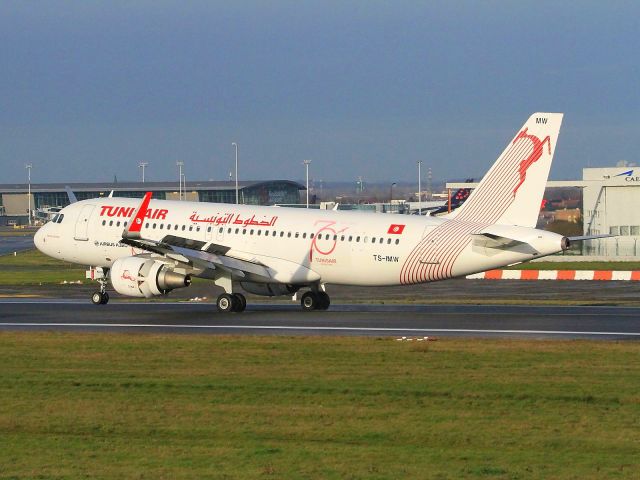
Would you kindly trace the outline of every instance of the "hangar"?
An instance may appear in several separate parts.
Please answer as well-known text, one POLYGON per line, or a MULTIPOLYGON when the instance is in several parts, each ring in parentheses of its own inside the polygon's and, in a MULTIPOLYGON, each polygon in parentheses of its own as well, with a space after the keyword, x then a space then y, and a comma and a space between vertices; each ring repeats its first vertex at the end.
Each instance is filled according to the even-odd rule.
MULTIPOLYGON (((73 192, 78 200, 106 197, 113 191, 113 196, 119 197, 142 198, 145 192, 152 191, 156 199, 179 200, 181 195, 184 200, 193 201, 227 203, 235 203, 235 182, 219 181, 204 181, 202 182, 190 182, 183 192, 179 191, 175 182, 121 182, 110 184, 101 183, 41 184, 0 184, 0 224, 28 224, 28 211, 30 206, 32 211, 46 209, 50 207, 64 207, 70 203, 67 191, 67 187, 73 192)), ((239 203, 256 205, 295 204, 300 203, 300 191, 305 190, 305 186, 296 182, 287 180, 271 180, 267 181, 239 181, 238 186, 239 203)))

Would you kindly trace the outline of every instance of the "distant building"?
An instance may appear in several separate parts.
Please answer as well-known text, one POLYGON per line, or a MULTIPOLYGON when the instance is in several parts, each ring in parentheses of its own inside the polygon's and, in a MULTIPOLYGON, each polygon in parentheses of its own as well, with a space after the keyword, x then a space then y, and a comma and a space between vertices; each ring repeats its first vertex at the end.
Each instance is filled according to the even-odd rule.
MULTIPOLYGON (((70 203, 66 189, 67 185, 79 200, 106 197, 113 191, 113 197, 142 198, 145 192, 152 191, 155 199, 179 200, 179 193, 176 182, 123 182, 110 184, 100 183, 42 184, 31 184, 31 199, 29 203, 28 185, 24 184, 0 184, 0 225, 9 223, 22 224, 28 222, 28 211, 30 203, 32 211, 43 211, 52 207, 64 207, 70 203)), ((305 189, 304 185, 288 180, 271 180, 267 181, 239 181, 239 203, 256 205, 295 204, 300 202, 300 191, 305 189)), ((183 195, 186 200, 219 203, 235 203, 235 182, 205 181, 205 182, 189 182, 183 195)))
POLYGON ((640 254, 640 199, 640 167, 623 166, 603 168, 583 168, 583 227, 585 235, 611 234, 615 237, 588 242, 585 246, 585 253, 595 255, 618 256, 636 256, 640 254))

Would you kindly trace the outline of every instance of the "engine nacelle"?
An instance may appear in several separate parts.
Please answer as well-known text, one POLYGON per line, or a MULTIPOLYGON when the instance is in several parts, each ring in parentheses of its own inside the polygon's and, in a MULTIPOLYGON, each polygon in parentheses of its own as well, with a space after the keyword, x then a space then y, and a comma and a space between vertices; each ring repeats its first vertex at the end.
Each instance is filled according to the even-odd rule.
POLYGON ((155 296, 165 294, 174 289, 186 287, 191 284, 191 275, 177 273, 165 263, 150 259, 132 256, 116 260, 111 267, 110 274, 111 283, 118 293, 129 296, 149 298, 155 296))
POLYGON ((291 295, 298 291, 300 288, 289 284, 264 283, 250 282, 241 282, 240 284, 244 290, 250 293, 263 296, 278 296, 291 295))

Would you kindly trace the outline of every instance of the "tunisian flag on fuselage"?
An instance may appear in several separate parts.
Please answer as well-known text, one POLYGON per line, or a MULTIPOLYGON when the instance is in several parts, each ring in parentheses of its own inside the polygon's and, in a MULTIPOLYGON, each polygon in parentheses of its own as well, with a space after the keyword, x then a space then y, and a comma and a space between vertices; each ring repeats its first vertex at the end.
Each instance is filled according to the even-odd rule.
POLYGON ((391 224, 387 232, 389 234, 402 234, 405 227, 405 225, 403 224, 391 224))

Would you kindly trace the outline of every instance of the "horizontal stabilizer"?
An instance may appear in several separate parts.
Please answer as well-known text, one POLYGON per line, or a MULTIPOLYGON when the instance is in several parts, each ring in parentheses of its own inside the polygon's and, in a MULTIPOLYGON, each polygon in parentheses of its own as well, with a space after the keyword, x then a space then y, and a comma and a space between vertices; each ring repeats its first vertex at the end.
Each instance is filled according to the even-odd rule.
POLYGON ((597 235, 577 236, 567 237, 570 242, 577 242, 596 239, 605 238, 609 238, 614 237, 617 235, 605 234, 599 234, 601 235, 597 235))

